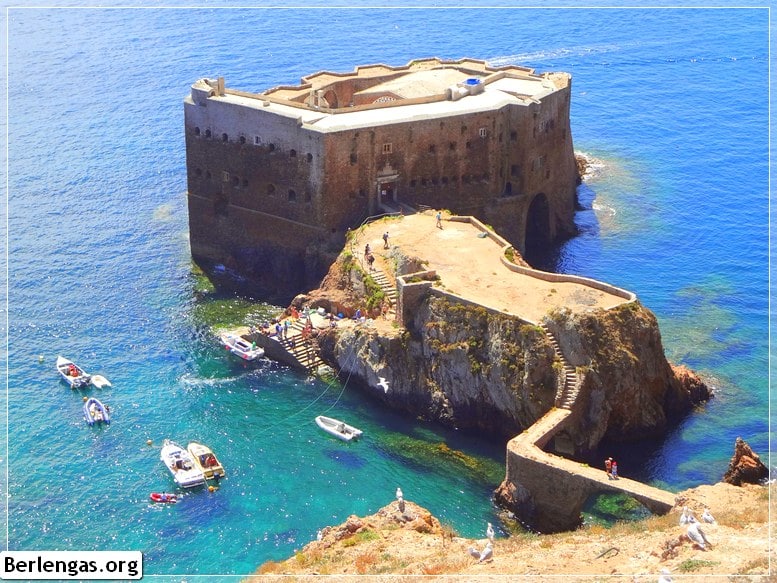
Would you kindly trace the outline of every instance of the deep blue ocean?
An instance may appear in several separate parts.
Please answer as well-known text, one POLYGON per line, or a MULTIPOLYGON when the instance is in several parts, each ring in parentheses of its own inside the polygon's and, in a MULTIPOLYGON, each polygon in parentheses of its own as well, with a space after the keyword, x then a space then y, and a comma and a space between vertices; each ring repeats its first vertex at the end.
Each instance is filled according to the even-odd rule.
POLYGON ((282 560, 314 538, 318 528, 373 512, 392 501, 396 487, 466 537, 482 537, 486 521, 496 522, 490 495, 503 477, 504 446, 393 414, 363 396, 353 382, 329 384, 270 362, 246 369, 218 346, 209 328, 213 323, 271 314, 276 308, 196 291, 203 284, 193 271, 187 237, 186 180, 182 101, 197 78, 223 76, 228 87, 252 91, 293 83, 318 70, 348 71, 361 64, 402 65, 418 57, 479 58, 496 65, 512 63, 573 74, 572 127, 575 149, 596 159, 594 175, 581 189, 580 235, 559 248, 557 270, 593 277, 632 290, 659 318, 667 357, 699 371, 716 390, 716 398, 684 419, 661 442, 609 449, 617 454, 621 473, 675 490, 720 480, 739 435, 766 459, 769 447, 769 22, 767 9, 228 9, 28 8, 8 11, 7 68, 7 258, 8 291, 7 451, 0 454, 7 478, 7 546, 13 550, 141 550, 146 575, 245 575, 267 560, 282 560), (190 490, 176 506, 154 506, 147 501, 150 491, 173 490, 174 483, 158 457, 163 439, 210 444, 229 473, 218 491, 190 490), (64 386, 53 367, 59 353, 112 380, 113 388, 89 390, 113 408, 113 422, 107 428, 89 428, 81 418, 81 395, 64 386), (312 421, 327 409, 366 431, 362 442, 347 444, 326 437, 312 421), (468 466, 438 453, 441 443, 470 456, 468 466))

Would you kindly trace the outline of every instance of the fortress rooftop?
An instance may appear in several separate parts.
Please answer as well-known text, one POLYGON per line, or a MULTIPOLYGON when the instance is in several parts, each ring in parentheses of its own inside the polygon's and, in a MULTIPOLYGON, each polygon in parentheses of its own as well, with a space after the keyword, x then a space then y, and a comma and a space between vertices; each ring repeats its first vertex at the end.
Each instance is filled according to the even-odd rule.
POLYGON ((251 93, 224 88, 223 80, 200 79, 192 87, 192 99, 216 99, 244 107, 265 110, 284 117, 296 118, 301 125, 323 132, 461 115, 476 112, 495 110, 510 104, 528 106, 569 85, 570 77, 564 73, 535 74, 533 69, 511 65, 494 68, 479 60, 467 59, 452 61, 431 58, 409 62, 406 66, 394 67, 380 64, 358 67, 351 73, 319 72, 303 78, 301 85, 276 87, 261 93, 251 93))

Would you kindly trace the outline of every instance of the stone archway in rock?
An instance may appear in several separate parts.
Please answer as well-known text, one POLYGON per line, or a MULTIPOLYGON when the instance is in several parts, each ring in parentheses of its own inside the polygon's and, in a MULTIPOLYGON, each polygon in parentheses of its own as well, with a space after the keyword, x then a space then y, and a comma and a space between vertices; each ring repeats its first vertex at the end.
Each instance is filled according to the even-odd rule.
POLYGON ((525 240, 524 249, 524 258, 531 265, 537 267, 546 267, 547 259, 553 246, 550 221, 550 210, 547 196, 543 193, 538 193, 533 198, 528 208, 526 216, 525 240))

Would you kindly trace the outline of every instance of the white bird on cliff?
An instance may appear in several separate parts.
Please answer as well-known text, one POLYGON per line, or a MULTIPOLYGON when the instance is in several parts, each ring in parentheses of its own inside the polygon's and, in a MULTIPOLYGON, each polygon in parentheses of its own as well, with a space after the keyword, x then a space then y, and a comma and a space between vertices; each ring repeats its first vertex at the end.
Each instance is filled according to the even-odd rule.
POLYGON ((399 496, 398 501, 398 508, 401 513, 404 513, 405 509, 405 502, 403 498, 399 496))
POLYGON ((468 553, 472 556, 477 559, 480 559, 481 554, 478 550, 471 546, 468 549, 468 553))
POLYGON ((404 497, 403 494, 403 493, 400 487, 397 487, 396 492, 396 496, 397 500, 398 500, 404 497))
POLYGON ((321 541, 323 538, 323 533, 321 529, 320 528, 317 532, 317 536, 316 539, 317 541, 321 541))
POLYGON ((490 540, 486 545, 486 546, 480 554, 479 563, 486 561, 492 558, 493 552, 493 544, 490 540))
POLYGON ((487 524, 486 535, 488 539, 493 544, 495 533, 492 525, 489 521, 487 524))
POLYGON ((670 572, 667 568, 662 568, 660 572, 660 575, 658 579, 658 583, 672 583, 672 578, 670 572))
POLYGON ((703 512, 701 517, 703 521, 711 524, 715 524, 716 522, 715 518, 713 516, 710 512, 708 508, 705 508, 703 512))
POLYGON ((687 506, 683 506, 682 512, 680 516, 679 523, 682 526, 688 524, 689 521, 688 508, 687 506))
POLYGON ((693 543, 699 546, 702 550, 706 550, 706 546, 710 544, 700 526, 700 523, 694 518, 692 517, 687 529, 687 536, 693 543))
POLYGON ((389 387, 387 380, 383 377, 379 377, 379 382, 377 383, 379 387, 383 387, 384 393, 388 393, 389 387))

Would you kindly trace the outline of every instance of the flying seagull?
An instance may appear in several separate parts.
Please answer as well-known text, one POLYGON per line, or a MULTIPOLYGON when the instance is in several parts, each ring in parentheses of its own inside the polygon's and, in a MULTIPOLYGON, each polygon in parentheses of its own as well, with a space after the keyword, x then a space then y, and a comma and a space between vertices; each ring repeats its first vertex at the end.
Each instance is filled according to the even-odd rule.
POLYGON ((493 544, 495 533, 492 525, 489 521, 487 524, 486 535, 488 539, 493 544))
POLYGON ((383 377, 379 377, 379 379, 378 386, 383 388, 384 392, 384 393, 388 393, 389 387, 387 380, 383 377))

